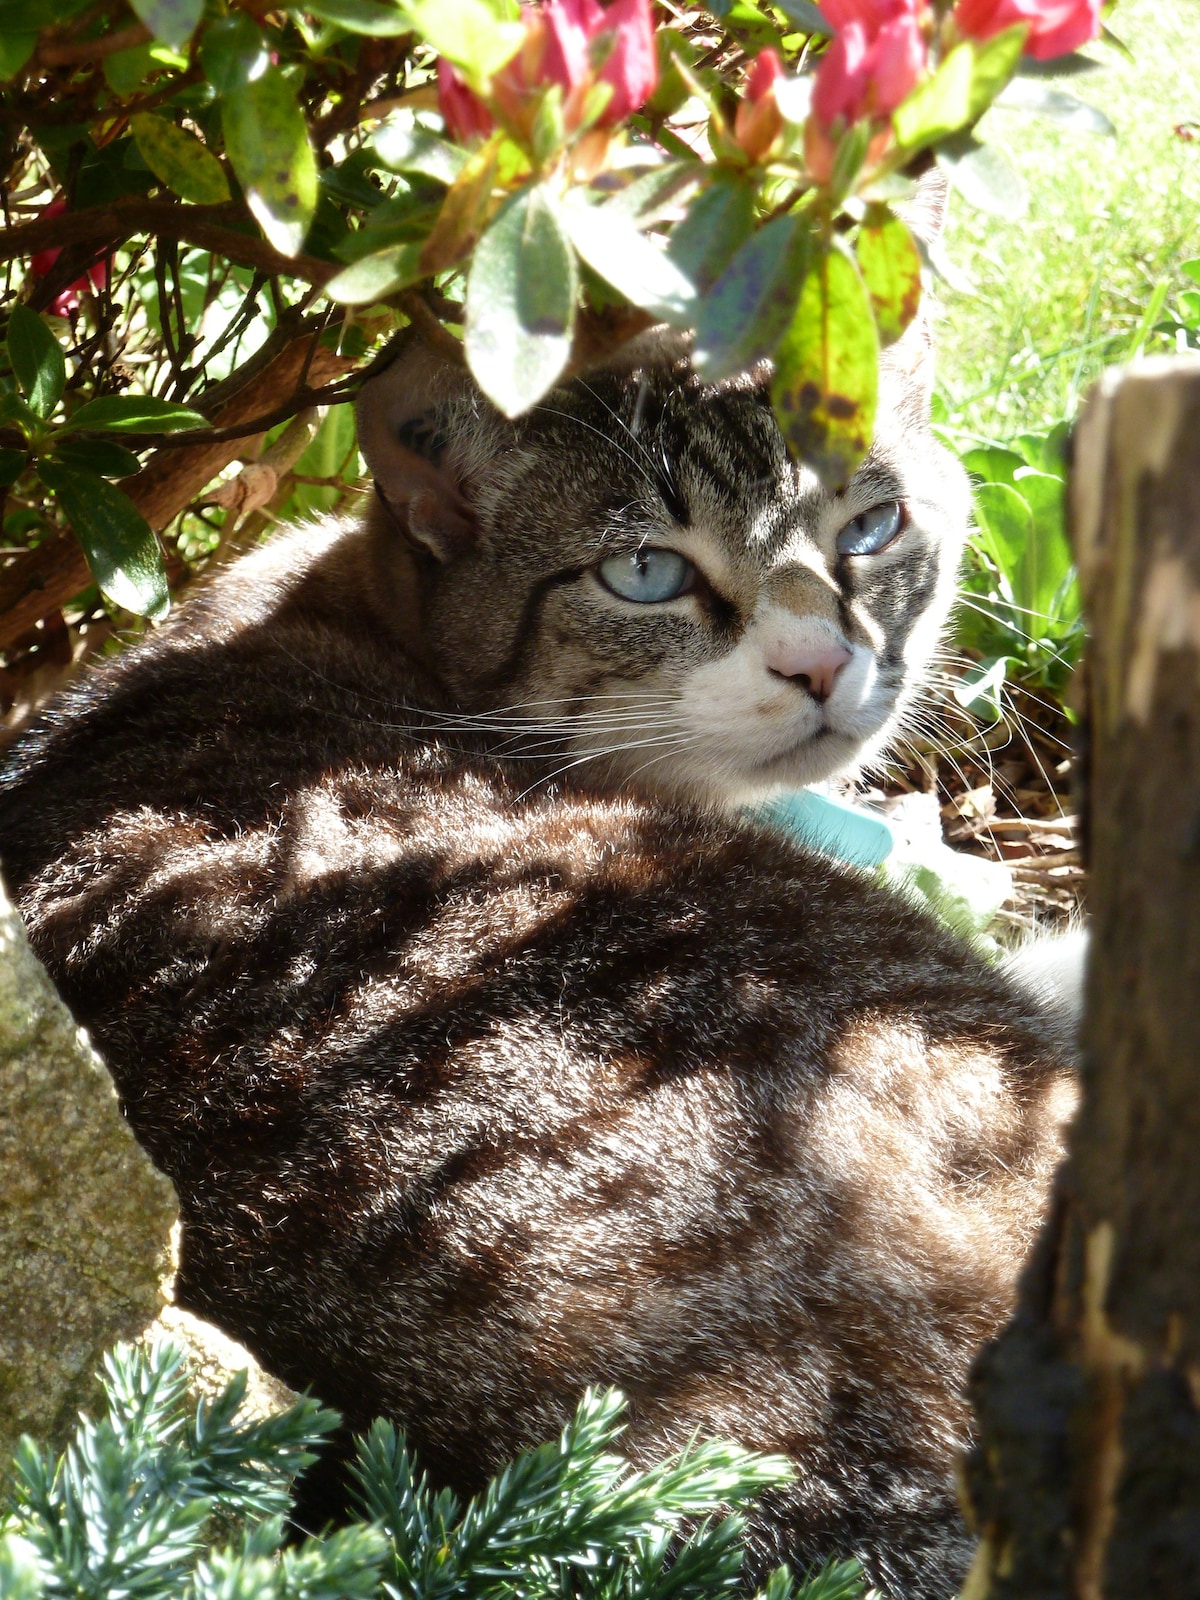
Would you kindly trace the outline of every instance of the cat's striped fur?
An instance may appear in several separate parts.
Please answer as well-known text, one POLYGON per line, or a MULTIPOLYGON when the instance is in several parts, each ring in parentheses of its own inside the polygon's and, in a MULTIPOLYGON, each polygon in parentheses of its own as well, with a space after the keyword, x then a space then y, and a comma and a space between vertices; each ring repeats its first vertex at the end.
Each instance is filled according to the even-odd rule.
POLYGON ((950 1597, 969 1548, 952 1492, 952 1460, 968 1429, 961 1389, 973 1351, 1004 1319, 1020 1260, 1038 1223, 1071 1094, 1066 1046, 1048 1015, 943 929, 890 894, 721 808, 777 781, 813 778, 879 744, 942 626, 966 517, 963 480, 932 440, 898 358, 876 452, 841 499, 788 463, 758 379, 705 390, 671 347, 648 342, 614 369, 558 391, 531 418, 509 425, 415 344, 362 403, 363 440, 381 498, 364 524, 295 530, 226 571, 148 642, 93 672, 18 745, 0 795, 0 853, 39 952, 108 1061, 137 1135, 177 1184, 184 1225, 179 1299, 237 1335, 292 1385, 310 1385, 359 1428, 381 1411, 401 1421, 436 1478, 472 1490, 508 1455, 559 1427, 588 1383, 617 1383, 631 1397, 630 1451, 647 1459, 709 1430, 794 1458, 797 1481, 755 1515, 757 1563, 857 1554, 890 1596, 950 1597), (599 563, 644 543, 681 549, 703 580, 678 599, 637 607, 604 589, 599 563), (838 557, 838 530, 879 500, 906 504, 903 534, 878 557, 838 557), (823 700, 769 665, 774 650, 821 648, 834 636, 848 662, 823 700))

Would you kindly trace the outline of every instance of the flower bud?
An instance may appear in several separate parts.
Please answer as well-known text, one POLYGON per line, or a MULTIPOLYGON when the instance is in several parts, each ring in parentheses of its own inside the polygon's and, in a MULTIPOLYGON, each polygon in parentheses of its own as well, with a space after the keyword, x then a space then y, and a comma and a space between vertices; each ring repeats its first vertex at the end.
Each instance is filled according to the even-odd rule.
POLYGON ((901 0, 839 0, 826 6, 831 19, 844 18, 818 67, 813 96, 813 112, 820 126, 828 130, 838 118, 850 123, 865 117, 880 119, 888 117, 916 86, 926 62, 926 47, 921 25, 921 0, 905 3, 901 0))
POLYGON ((443 58, 439 57, 437 65, 437 81, 438 103, 448 134, 459 142, 466 143, 477 137, 486 137, 493 129, 493 119, 486 106, 470 89, 453 67, 443 58))
MULTIPOLYGON (((92 266, 82 275, 55 296, 47 308, 51 314, 66 317, 78 308, 80 292, 98 292, 106 286, 108 279, 108 259, 104 258, 92 266)), ((62 247, 51 247, 34 253, 30 259, 30 271, 35 278, 48 276, 62 252, 62 247)), ((67 209, 66 200, 60 196, 48 204, 40 214, 44 219, 64 214, 67 209)))
POLYGON ((745 94, 737 109, 735 124, 735 136, 738 146, 751 162, 759 162, 765 159, 781 134, 784 120, 776 101, 774 87, 777 80, 784 75, 783 63, 777 52, 770 48, 760 51, 746 80, 745 94))

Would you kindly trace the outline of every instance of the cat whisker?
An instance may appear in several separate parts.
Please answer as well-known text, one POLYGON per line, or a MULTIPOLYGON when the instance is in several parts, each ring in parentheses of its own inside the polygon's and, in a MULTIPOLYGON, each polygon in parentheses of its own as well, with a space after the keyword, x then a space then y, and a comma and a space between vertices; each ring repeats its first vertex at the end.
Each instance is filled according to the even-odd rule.
MULTIPOLYGON (((559 739, 548 737, 536 742, 526 742, 514 736, 490 753, 501 756, 534 757, 551 753, 562 746, 563 740, 577 733, 578 729, 569 725, 564 727, 559 739)), ((669 734, 674 731, 669 723, 656 720, 640 724, 615 723, 611 727, 585 730, 595 736, 606 736, 611 737, 633 733, 654 733, 669 734)))
POLYGON ((665 750, 660 753, 651 757, 625 775, 625 781, 630 782, 648 768, 676 753, 674 750, 665 750))
POLYGON ((580 755, 536 780, 516 797, 519 801, 538 788, 552 783, 565 773, 589 762, 604 760, 628 750, 656 746, 662 747, 663 757, 693 742, 691 734, 674 734, 645 740, 625 741, 580 755))
MULTIPOLYGON (((678 693, 631 689, 611 690, 585 695, 571 695, 533 698, 479 711, 449 711, 425 705, 413 705, 385 696, 371 694, 359 688, 347 688, 301 659, 284 645, 277 642, 275 647, 295 665, 324 686, 352 695, 354 699, 386 707, 393 711, 410 712, 420 716, 422 723, 382 722, 375 718, 355 718, 351 720, 370 720, 395 731, 423 732, 430 722, 446 726, 453 725, 455 731, 477 730, 486 731, 513 713, 542 706, 561 705, 571 706, 591 702, 603 703, 606 708, 613 709, 626 701, 641 709, 678 703, 678 693)), ((534 728, 541 726, 545 719, 530 717, 528 725, 534 728)), ((579 717, 592 716, 592 712, 582 712, 579 717)))

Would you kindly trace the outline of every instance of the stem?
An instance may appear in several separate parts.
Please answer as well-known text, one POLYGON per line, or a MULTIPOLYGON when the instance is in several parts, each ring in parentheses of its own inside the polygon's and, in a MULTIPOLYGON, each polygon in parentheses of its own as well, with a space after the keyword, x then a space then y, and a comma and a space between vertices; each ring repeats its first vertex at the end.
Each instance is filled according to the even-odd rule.
POLYGON ((0 261, 29 256, 46 249, 81 244, 114 248, 143 233, 188 244, 219 254, 271 276, 277 274, 298 278, 320 287, 340 269, 340 265, 301 255, 289 259, 257 235, 244 234, 222 224, 250 220, 241 206, 227 202, 214 206, 184 205, 173 201, 134 199, 37 220, 8 230, 0 239, 0 261))
POLYGON ((146 25, 139 22, 111 34, 95 39, 60 43, 47 41, 39 45, 35 59, 38 64, 47 67, 69 66, 102 59, 121 51, 135 47, 150 40, 153 36, 146 25))

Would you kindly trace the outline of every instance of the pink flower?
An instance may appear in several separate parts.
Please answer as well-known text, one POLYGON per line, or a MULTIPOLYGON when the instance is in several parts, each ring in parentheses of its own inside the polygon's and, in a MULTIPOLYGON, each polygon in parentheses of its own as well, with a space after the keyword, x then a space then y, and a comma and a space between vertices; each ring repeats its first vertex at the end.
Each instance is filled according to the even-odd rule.
POLYGON ((866 116, 879 119, 889 116, 916 85, 925 63, 926 52, 920 17, 914 5, 870 3, 866 0, 827 0, 826 13, 835 24, 838 12, 847 16, 820 62, 814 86, 813 109, 818 122, 827 128, 840 118, 850 123, 866 116))
MULTIPOLYGON (((78 308, 80 292, 103 290, 108 281, 108 262, 106 257, 90 267, 87 272, 57 294, 47 308, 52 314, 65 317, 78 308)), ((34 277, 46 277, 62 253, 62 247, 51 247, 33 254, 30 259, 30 269, 34 277)), ((65 198, 59 197, 48 204, 41 213, 42 217, 49 218, 64 214, 67 209, 65 198)))
POLYGON ((1100 29, 1101 0, 958 0, 954 13, 954 19, 961 33, 969 38, 986 39, 1010 27, 1023 23, 1030 28, 1024 48, 1027 55, 1043 60, 1070 53, 1095 37, 1100 29))
POLYGON ((589 83, 600 60, 599 80, 612 85, 612 94, 599 120, 603 125, 613 125, 644 104, 657 85, 657 63, 650 0, 616 0, 605 8, 595 0, 546 0, 539 13, 545 27, 545 45, 539 76, 541 80, 560 84, 569 97, 589 83))
POLYGON ((454 68, 443 58, 439 57, 437 65, 437 87, 439 107, 449 136, 463 143, 490 134, 494 125, 491 114, 485 105, 470 89, 454 68))
POLYGON ((760 51, 746 81, 746 98, 752 103, 758 103, 768 94, 772 92, 776 81, 785 74, 783 63, 777 51, 772 48, 767 48, 760 51))
POLYGON ((545 0, 544 5, 524 7, 525 39, 515 56, 491 79, 486 91, 488 104, 473 92, 446 59, 438 61, 438 99, 448 133, 462 142, 492 132, 494 108, 517 136, 527 139, 546 87, 556 85, 563 90, 563 115, 566 128, 572 132, 582 123, 587 95, 597 82, 607 83, 612 91, 597 121, 601 128, 613 126, 642 105, 657 86, 657 61, 650 0, 616 0, 606 8, 596 0, 545 0))
POLYGON ((775 50, 768 48, 760 51, 746 80, 745 95, 737 109, 735 124, 735 139, 749 160, 756 162, 764 159, 782 130, 783 118, 775 99, 774 87, 777 80, 784 75, 783 61, 775 50))

